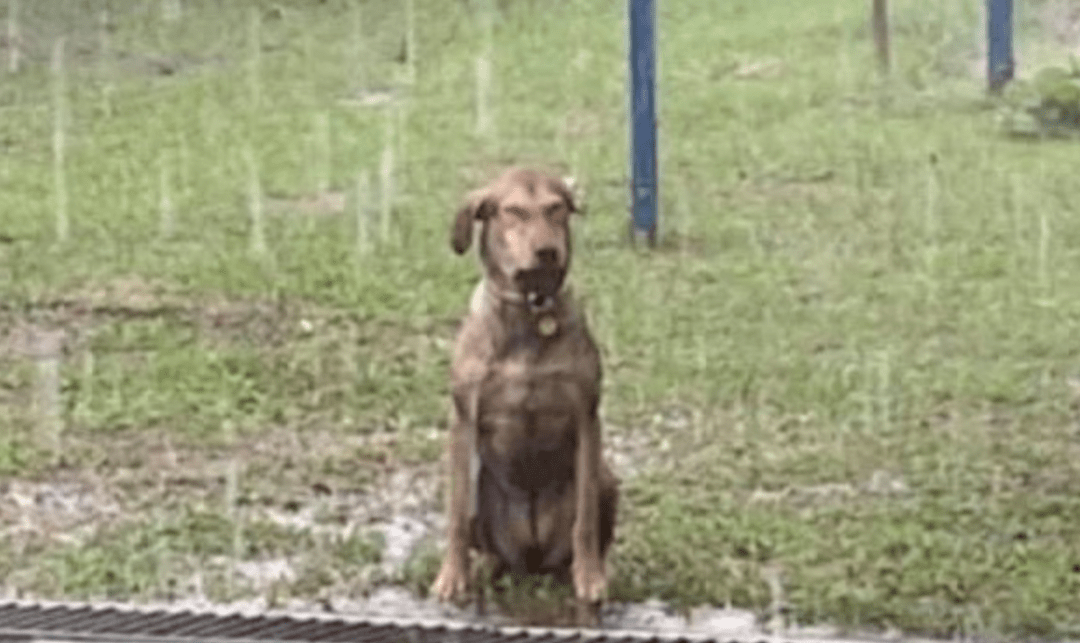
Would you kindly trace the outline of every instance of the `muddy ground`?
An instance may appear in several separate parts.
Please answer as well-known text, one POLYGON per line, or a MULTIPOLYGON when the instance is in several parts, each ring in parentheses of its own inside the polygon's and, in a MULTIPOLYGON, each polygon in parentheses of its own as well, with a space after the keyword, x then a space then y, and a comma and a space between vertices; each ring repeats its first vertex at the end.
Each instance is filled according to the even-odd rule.
MULTIPOLYGON (((162 522, 175 532, 187 524, 177 516, 211 516, 242 525, 248 534, 269 529, 293 539, 255 554, 206 556, 188 549, 187 540, 205 536, 159 531, 128 546, 173 548, 158 563, 169 582, 144 581, 145 591, 122 593, 123 601, 251 610, 317 611, 377 617, 440 619, 535 625, 564 625, 568 616, 559 598, 532 600, 526 607, 491 604, 482 616, 474 605, 461 608, 439 604, 423 596, 443 543, 442 466, 438 459, 445 433, 440 427, 413 428, 407 445, 394 427, 362 431, 280 427, 236 436, 232 443, 194 440, 163 429, 85 430, 75 423, 59 436, 61 450, 55 460, 0 479, 0 541, 10 550, 9 572, 0 584, 0 599, 117 599, 92 586, 70 596, 71 583, 53 582, 41 570, 65 556, 69 575, 109 557, 109 540, 162 522), (326 543, 364 542, 372 537, 380 544, 376 554, 353 551, 344 557, 326 553, 326 543)), ((96 332, 117 324, 157 317, 194 327, 207 345, 227 344, 240 337, 282 347, 317 324, 325 312, 254 302, 192 301, 132 278, 25 310, 0 309, 0 364, 13 371, 30 367, 28 378, 9 380, 0 391, 8 419, 31 420, 37 399, 32 366, 45 354, 69 364, 81 364, 96 332)), ((753 612, 702 606, 682 613, 656 600, 638 604, 610 603, 602 619, 605 628, 737 635, 764 632, 753 612)), ((665 450, 652 433, 607 426, 606 455, 624 483, 652 466, 665 450)), ((660 420, 674 430, 687 421, 676 413, 660 420)))
MULTIPOLYGON (((308 550, 255 560, 225 561, 238 581, 232 601, 208 596, 206 577, 212 570, 193 573, 188 582, 176 586, 167 602, 194 608, 227 607, 243 611, 277 609, 300 613, 312 611, 408 619, 433 619, 510 624, 563 625, 561 612, 510 613, 493 608, 481 616, 473 605, 461 608, 436 603, 415 593, 407 566, 420 555, 438 550, 443 525, 439 463, 387 467, 361 489, 348 487, 343 478, 313 480, 301 462, 287 465, 282 453, 301 453, 313 461, 341 449, 360 445, 341 445, 341 436, 280 436, 256 441, 241 449, 242 458, 215 458, 191 449, 173 447, 165 440, 132 438, 128 444, 112 444, 113 461, 95 471, 57 471, 43 479, 6 478, 0 485, 0 527, 3 541, 22 552, 40 551, 47 546, 71 546, 90 540, 94 534, 154 508, 220 504, 231 468, 275 473, 250 475, 239 485, 249 490, 245 518, 253 523, 266 521, 296 531, 338 538, 360 532, 382 534, 383 550, 377 565, 367 571, 367 583, 332 583, 313 596, 275 598, 279 585, 295 582, 310 564, 308 550)), ((606 607, 602 626, 613 629, 643 629, 671 633, 750 634, 763 632, 752 612, 704 606, 681 614, 658 600, 637 604, 613 603, 606 607)), ((608 440, 608 453, 623 479, 633 475, 646 447, 614 435, 608 440)), ((22 569, 0 584, 0 597, 8 599, 64 598, 37 594, 21 586, 29 571, 22 569)), ((386 448, 392 437, 375 435, 356 439, 370 449, 386 448)))

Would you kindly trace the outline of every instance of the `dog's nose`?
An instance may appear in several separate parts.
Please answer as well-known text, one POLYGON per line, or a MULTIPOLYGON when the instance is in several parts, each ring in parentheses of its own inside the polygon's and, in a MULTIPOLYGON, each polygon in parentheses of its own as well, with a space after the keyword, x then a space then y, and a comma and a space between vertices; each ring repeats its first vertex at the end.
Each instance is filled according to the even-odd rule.
POLYGON ((536 258, 538 263, 542 266, 548 266, 556 264, 558 259, 558 253, 556 248, 552 247, 544 247, 536 250, 536 258))

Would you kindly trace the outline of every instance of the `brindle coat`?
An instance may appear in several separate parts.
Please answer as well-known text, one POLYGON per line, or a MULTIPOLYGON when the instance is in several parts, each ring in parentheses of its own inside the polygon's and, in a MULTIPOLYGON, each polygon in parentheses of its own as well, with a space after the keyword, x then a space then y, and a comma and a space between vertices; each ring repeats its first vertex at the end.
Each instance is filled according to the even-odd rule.
POLYGON ((468 549, 471 544, 496 562, 497 572, 552 572, 572 580, 577 599, 593 606, 606 595, 605 556, 613 536, 618 495, 617 480, 602 457, 598 410, 601 380, 600 355, 584 320, 562 283, 570 264, 570 217, 577 209, 572 195, 563 180, 534 170, 511 169, 485 188, 472 193, 454 219, 451 246, 461 255, 471 246, 474 222, 480 223, 479 250, 484 276, 473 295, 469 313, 459 333, 452 362, 453 407, 449 440, 448 547, 432 592, 442 600, 461 596, 468 589, 468 549), (470 468, 477 459, 480 468, 474 484, 470 468))

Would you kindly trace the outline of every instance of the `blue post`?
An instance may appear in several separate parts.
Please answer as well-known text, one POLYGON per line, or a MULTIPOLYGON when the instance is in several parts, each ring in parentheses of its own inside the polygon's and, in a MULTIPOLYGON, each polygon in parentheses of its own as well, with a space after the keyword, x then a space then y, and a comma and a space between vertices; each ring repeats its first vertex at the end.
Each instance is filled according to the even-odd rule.
POLYGON ((1013 0, 987 0, 987 22, 988 56, 987 70, 989 91, 993 93, 999 93, 1014 76, 1013 35, 1013 0))
POLYGON ((655 13, 653 0, 629 0, 629 56, 630 86, 629 107, 630 111, 631 193, 632 216, 631 231, 633 239, 645 238, 651 246, 656 241, 658 202, 657 133, 655 101, 655 13))

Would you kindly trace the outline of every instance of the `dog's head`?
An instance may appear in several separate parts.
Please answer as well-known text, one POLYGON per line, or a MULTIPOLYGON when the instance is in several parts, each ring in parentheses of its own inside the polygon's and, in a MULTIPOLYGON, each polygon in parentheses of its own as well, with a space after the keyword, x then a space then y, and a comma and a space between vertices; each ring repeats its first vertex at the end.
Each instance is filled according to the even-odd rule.
POLYGON ((543 307, 561 288, 570 263, 570 216, 578 211, 571 190, 561 178, 538 171, 527 169, 511 169, 487 186, 471 193, 455 217, 451 235, 452 247, 459 254, 465 253, 471 245, 474 222, 481 222, 479 253, 488 279, 499 289, 519 293, 532 307, 543 307))

